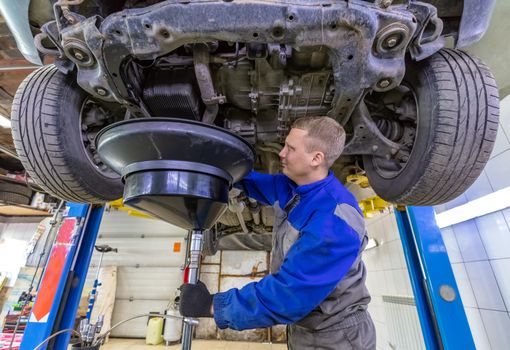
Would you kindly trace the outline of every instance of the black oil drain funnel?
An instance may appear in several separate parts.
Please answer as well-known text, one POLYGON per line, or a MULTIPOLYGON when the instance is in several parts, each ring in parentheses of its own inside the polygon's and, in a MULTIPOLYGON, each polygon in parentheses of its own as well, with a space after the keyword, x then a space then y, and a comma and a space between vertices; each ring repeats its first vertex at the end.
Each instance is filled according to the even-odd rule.
POLYGON ((181 119, 151 118, 153 119, 134 119, 113 124, 102 130, 96 138, 97 151, 105 164, 122 176, 125 185, 124 192, 124 204, 149 213, 163 220, 186 229, 210 229, 227 206, 229 189, 233 182, 238 181, 253 168, 255 152, 248 142, 236 135, 217 127, 197 122, 181 119))
MULTIPOLYGON (((211 125, 183 119, 159 118, 136 119, 115 123, 102 130, 96 137, 97 151, 103 162, 116 172, 121 175, 124 182, 124 204, 151 214, 165 221, 190 231, 190 248, 188 253, 189 283, 196 283, 199 275, 203 230, 210 229, 227 208, 228 202, 228 192, 232 184, 246 175, 253 167, 255 159, 255 152, 249 143, 240 137, 225 130, 211 125)), ((190 350, 194 320, 190 323, 185 323, 182 349, 190 350)))

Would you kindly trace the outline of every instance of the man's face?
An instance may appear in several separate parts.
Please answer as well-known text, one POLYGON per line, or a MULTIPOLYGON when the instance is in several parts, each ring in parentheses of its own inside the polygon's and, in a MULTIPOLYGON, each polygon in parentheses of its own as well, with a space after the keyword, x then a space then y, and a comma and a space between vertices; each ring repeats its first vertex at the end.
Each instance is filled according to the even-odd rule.
POLYGON ((308 176, 316 166, 314 158, 317 152, 306 152, 306 145, 308 132, 305 130, 293 128, 291 130, 286 138, 284 147, 279 154, 282 166, 283 173, 296 183, 298 179, 308 176))

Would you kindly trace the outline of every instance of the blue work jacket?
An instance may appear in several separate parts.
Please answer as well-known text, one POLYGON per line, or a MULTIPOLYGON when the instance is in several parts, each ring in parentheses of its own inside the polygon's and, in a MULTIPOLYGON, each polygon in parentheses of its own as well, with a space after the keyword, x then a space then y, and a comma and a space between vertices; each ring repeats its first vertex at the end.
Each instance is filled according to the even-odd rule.
POLYGON ((273 241, 272 262, 272 273, 266 276, 259 281, 248 284, 240 289, 233 289, 215 294, 213 299, 214 311, 214 318, 219 328, 230 328, 238 330, 266 327, 278 324, 292 324, 319 310, 318 306, 336 291, 342 285, 341 281, 347 274, 351 276, 347 286, 342 287, 339 295, 353 294, 360 295, 340 306, 337 300, 323 308, 325 312, 345 313, 354 304, 367 304, 369 299, 364 283, 365 276, 364 265, 359 265, 359 257, 366 231, 362 214, 354 197, 330 172, 325 179, 309 184, 298 186, 286 176, 282 174, 272 175, 252 172, 235 186, 244 189, 248 196, 264 204, 274 206, 276 215, 273 241), (359 293, 345 293, 350 287, 363 285, 359 293), (279 231, 285 231, 285 237, 278 239, 279 231), (294 233, 295 237, 288 238, 294 233))

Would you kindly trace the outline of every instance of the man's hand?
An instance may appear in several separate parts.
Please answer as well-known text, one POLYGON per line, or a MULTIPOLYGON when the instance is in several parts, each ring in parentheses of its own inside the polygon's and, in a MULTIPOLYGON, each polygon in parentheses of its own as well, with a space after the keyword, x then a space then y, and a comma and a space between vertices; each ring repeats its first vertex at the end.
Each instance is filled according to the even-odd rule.
POLYGON ((181 315, 188 317, 212 317, 213 315, 211 310, 213 295, 210 294, 206 286, 200 280, 195 284, 184 284, 181 286, 180 303, 180 307, 179 307, 181 315))

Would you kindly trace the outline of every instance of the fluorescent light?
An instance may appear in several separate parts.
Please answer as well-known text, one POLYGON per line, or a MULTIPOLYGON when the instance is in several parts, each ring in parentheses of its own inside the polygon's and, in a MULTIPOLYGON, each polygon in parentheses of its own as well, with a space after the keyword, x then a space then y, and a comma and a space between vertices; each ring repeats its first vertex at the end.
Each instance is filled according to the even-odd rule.
POLYGON ((8 118, 0 114, 0 127, 7 128, 11 128, 11 120, 8 118))
POLYGON ((376 239, 372 238, 369 238, 368 243, 367 241, 367 245, 366 245, 364 250, 368 250, 376 247, 379 245, 376 239))
POLYGON ((443 228, 478 217, 502 210, 510 206, 510 187, 502 189, 449 210, 436 214, 436 222, 439 228, 443 228))

